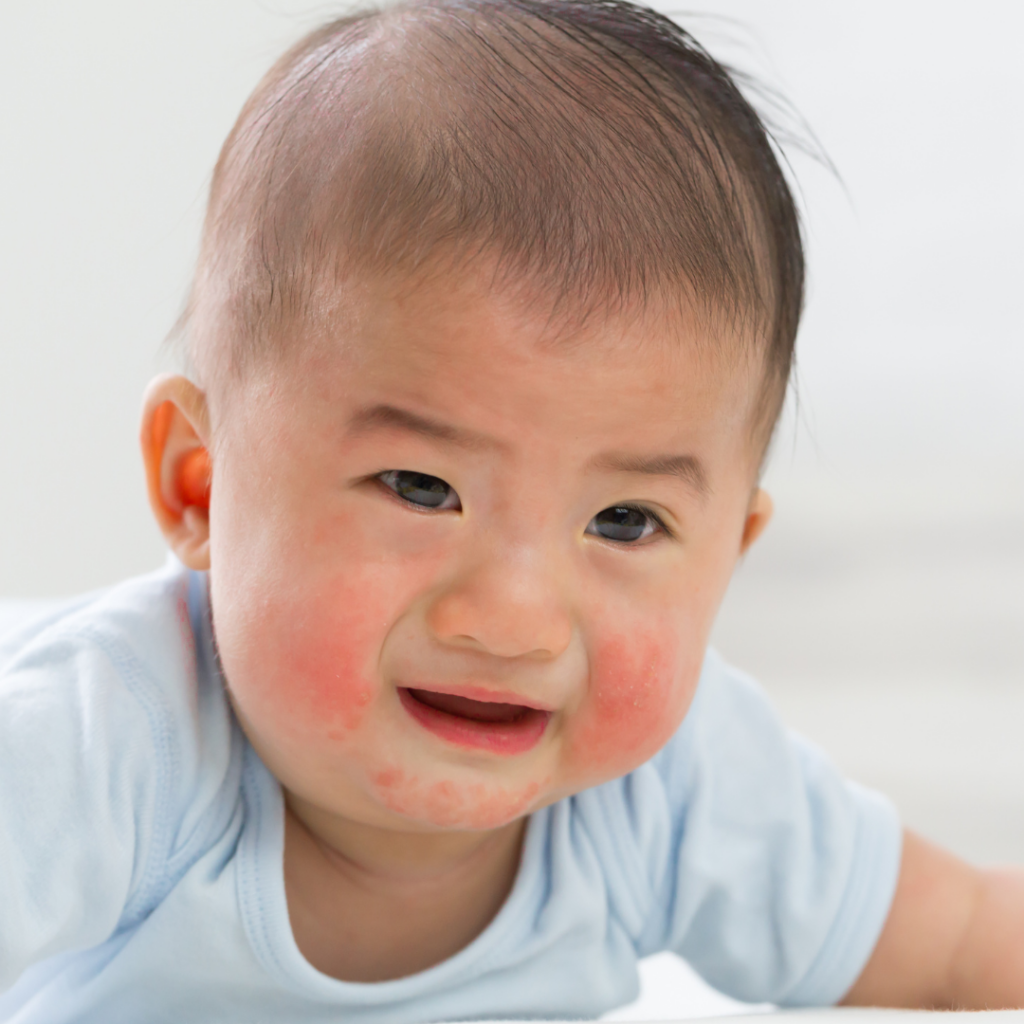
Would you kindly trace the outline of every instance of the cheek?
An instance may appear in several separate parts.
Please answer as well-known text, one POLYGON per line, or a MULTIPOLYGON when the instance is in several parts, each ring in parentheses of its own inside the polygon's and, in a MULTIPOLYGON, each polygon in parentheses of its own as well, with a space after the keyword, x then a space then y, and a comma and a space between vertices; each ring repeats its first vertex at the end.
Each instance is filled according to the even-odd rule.
POLYGON ((628 772, 656 753, 672 735, 685 715, 695 691, 703 655, 703 646, 689 642, 677 627, 666 624, 661 628, 608 637, 595 646, 592 671, 586 702, 572 722, 567 742, 571 772, 579 783, 609 779, 628 772))
POLYGON ((231 690, 245 717, 264 734, 289 735, 296 740, 320 737, 337 741, 359 727, 379 692, 377 667, 381 647, 402 600, 384 573, 367 573, 364 580, 358 570, 327 580, 305 580, 305 586, 282 587, 255 608, 238 607, 230 618, 243 621, 229 630, 230 642, 222 644, 222 654, 231 690))
POLYGON ((529 813, 536 798, 546 788, 547 782, 535 781, 517 786, 503 786, 495 782, 468 781, 464 782, 451 778, 433 782, 426 781, 395 767, 388 767, 376 773, 372 779, 376 797, 389 810, 404 817, 438 827, 477 830, 498 828, 529 813))
POLYGON ((320 738, 336 742, 362 727, 379 695, 381 652, 390 631, 431 582, 445 553, 436 546, 411 551, 400 543, 406 533, 386 526, 395 518, 365 510, 365 496, 358 494, 327 500, 321 493, 302 491, 302 480, 292 480, 288 501, 268 511, 241 485, 220 503, 215 568, 211 573, 217 639, 231 693, 244 719, 268 742, 287 739, 296 744, 320 738))
POLYGON ((391 608, 385 596, 361 593, 358 602, 351 593, 339 592, 335 600, 327 600, 305 610, 300 623, 285 633, 280 642, 280 659, 287 672, 287 683, 279 694, 283 705, 296 719, 315 726, 317 731, 335 739, 358 728, 376 693, 374 667, 391 608))

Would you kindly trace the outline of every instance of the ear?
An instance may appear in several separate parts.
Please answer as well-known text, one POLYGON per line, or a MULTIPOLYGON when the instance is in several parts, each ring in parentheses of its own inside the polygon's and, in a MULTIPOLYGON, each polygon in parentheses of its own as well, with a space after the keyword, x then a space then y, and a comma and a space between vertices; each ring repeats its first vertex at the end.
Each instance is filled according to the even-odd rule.
POLYGON ((187 567, 206 571, 210 566, 209 539, 209 511, 212 468, 209 453, 209 418, 205 394, 186 377, 175 375, 162 375, 151 382, 145 393, 140 438, 145 465, 150 505, 169 546, 187 567))
POLYGON ((745 554, 753 543, 759 538, 770 521, 774 509, 773 502, 769 494, 761 488, 757 488, 753 493, 748 508, 741 540, 740 553, 745 554))

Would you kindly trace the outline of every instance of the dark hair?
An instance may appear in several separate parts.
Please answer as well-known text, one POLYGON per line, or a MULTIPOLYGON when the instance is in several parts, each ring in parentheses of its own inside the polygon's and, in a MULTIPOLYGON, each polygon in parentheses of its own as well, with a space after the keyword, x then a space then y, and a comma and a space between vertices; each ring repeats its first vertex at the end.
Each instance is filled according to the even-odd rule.
POLYGON ((213 347, 236 374, 282 337, 281 326, 300 316, 311 322, 328 316, 328 283, 357 266, 374 270, 415 269, 443 250, 464 258, 485 250, 497 255, 501 269, 539 282, 578 311, 645 300, 651 293, 686 295, 697 309, 740 325, 764 366, 764 397, 756 418, 770 433, 784 397, 803 298, 804 264, 797 210, 766 126, 727 70, 669 18, 624 0, 408 0, 390 8, 343 17, 311 33, 278 62, 251 96, 225 144, 215 170, 198 271, 186 314, 192 358, 203 367, 213 347))

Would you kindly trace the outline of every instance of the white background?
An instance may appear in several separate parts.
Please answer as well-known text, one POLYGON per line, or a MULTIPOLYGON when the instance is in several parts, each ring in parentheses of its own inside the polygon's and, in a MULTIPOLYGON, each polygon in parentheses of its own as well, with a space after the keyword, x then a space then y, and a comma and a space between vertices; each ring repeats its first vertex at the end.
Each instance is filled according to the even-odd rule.
MULTIPOLYGON (((850 773, 892 793, 910 823, 971 857, 1024 859, 1024 440, 1023 270, 1024 5, 1006 0, 723 1, 701 7, 736 23, 682 17, 709 45, 782 89, 813 127, 845 183, 799 156, 793 157, 805 207, 812 284, 800 345, 799 416, 790 409, 766 479, 777 498, 777 522, 739 573, 715 637, 726 654, 764 679, 787 719, 823 743, 850 773)), ((57 595, 105 584, 160 563, 163 547, 146 508, 135 438, 139 398, 148 377, 171 364, 158 350, 185 297, 211 166, 243 100, 279 51, 338 7, 286 0, 60 0, 30 4, 2 0, 0 30, 0 596, 57 595)))

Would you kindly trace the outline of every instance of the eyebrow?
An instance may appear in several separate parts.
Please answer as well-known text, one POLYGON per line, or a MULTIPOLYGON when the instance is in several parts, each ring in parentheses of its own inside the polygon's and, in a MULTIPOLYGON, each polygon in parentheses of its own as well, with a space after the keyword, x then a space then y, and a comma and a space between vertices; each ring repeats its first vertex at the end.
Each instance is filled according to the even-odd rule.
POLYGON ((681 480, 702 498, 706 497, 710 491, 705 470, 699 459, 690 455, 663 455, 643 456, 615 453, 608 453, 597 457, 591 463, 592 468, 610 471, 631 473, 656 476, 672 476, 681 480))
POLYGON ((465 449, 498 448, 500 443, 484 434, 431 419, 388 404, 378 404, 357 411, 350 418, 347 429, 348 434, 359 435, 380 430, 395 429, 465 449))
MULTIPOLYGON (((501 443, 488 435, 428 418, 393 405, 378 404, 356 411, 349 420, 347 432, 356 436, 378 430, 396 429, 465 449, 473 450, 502 447, 501 443)), ((665 455, 643 456, 610 452, 597 457, 589 463, 592 469, 658 476, 677 477, 703 498, 710 492, 706 475, 701 460, 689 455, 665 455)))

